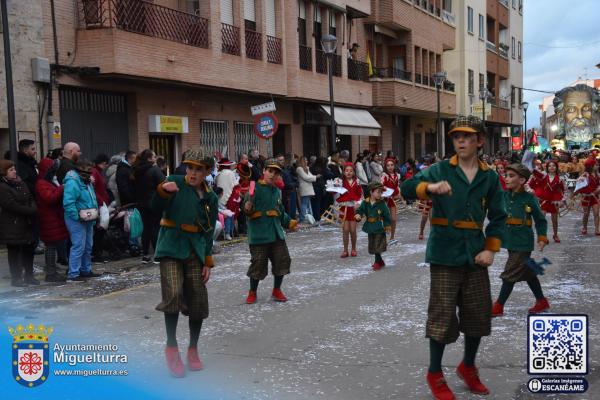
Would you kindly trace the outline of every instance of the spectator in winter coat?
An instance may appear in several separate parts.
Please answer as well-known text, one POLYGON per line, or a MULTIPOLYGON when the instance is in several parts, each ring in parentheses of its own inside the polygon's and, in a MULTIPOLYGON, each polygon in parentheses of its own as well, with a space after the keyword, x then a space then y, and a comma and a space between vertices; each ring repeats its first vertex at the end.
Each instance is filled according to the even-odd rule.
POLYGON ((0 159, 0 244, 5 244, 8 252, 8 261, 11 277, 11 286, 20 287, 28 285, 38 285, 39 283, 33 276, 33 260, 35 247, 34 228, 34 220, 36 216, 37 208, 32 195, 29 191, 26 184, 18 177, 16 169, 12 161, 0 159))
POLYGON ((313 216, 318 222, 323 211, 326 210, 333 201, 332 197, 325 189, 327 180, 333 179, 335 177, 327 167, 327 159, 323 157, 317 157, 316 161, 309 169, 312 174, 316 176, 319 176, 313 184, 315 196, 311 198, 311 208, 313 212, 313 216))
POLYGON ((296 163, 293 154, 288 154, 284 160, 282 172, 282 177, 284 184, 284 188, 282 191, 282 200, 287 213, 292 219, 296 219, 297 205, 297 191, 299 186, 299 182, 296 170, 296 163))
POLYGON ((186 165, 182 162, 184 161, 186 157, 187 151, 182 153, 181 162, 176 168, 173 172, 174 175, 178 175, 185 176, 186 174, 186 165))
POLYGON ((17 173, 20 178, 27 186, 31 194, 35 196, 35 185, 38 175, 37 167, 35 141, 28 139, 19 140, 18 146, 17 161, 17 173))
POLYGON ((69 232, 72 245, 70 250, 69 267, 67 282, 79 282, 89 278, 100 276, 92 272, 91 257, 93 242, 93 228, 95 224, 95 219, 87 219, 94 214, 92 210, 99 208, 91 182, 92 162, 81 158, 75 165, 75 169, 68 172, 64 181, 63 205, 65 214, 65 223, 69 232))
POLYGON ((121 206, 130 205, 135 203, 136 199, 134 191, 133 176, 133 171, 132 166, 135 161, 137 156, 135 152, 130 150, 125 153, 125 157, 118 165, 116 173, 116 180, 121 206))
POLYGON ((371 178, 371 182, 376 181, 380 182, 381 180, 381 176, 383 172, 383 167, 381 158, 381 154, 377 153, 374 157, 370 164, 371 178))
POLYGON ((75 164, 78 160, 81 155, 81 151, 79 145, 73 142, 69 142, 64 145, 63 150, 63 155, 56 175, 59 183, 62 184, 65 177, 68 172, 74 169, 75 164))
POLYGON ((301 200, 301 210, 299 219, 301 223, 304 220, 307 214, 313 215, 310 199, 315 195, 313 184, 321 175, 313 175, 310 171, 307 165, 307 157, 301 156, 298 162, 298 166, 296 170, 299 182, 299 193, 301 200))
POLYGON ((150 205, 150 201, 156 192, 156 188, 165 180, 165 176, 162 171, 156 164, 156 155, 151 149, 146 149, 141 152, 139 157, 133 168, 135 195, 135 200, 138 209, 141 215, 144 228, 142 232, 142 263, 147 263, 151 261, 149 249, 151 243, 155 251, 160 225, 161 214, 154 211, 150 205))
MULTIPOLYGON (((110 199, 108 194, 104 172, 107 169, 109 160, 107 154, 98 154, 94 161, 94 167, 92 170, 92 183, 99 207, 110 205, 110 199)), ((104 239, 106 231, 100 224, 96 224, 94 229, 93 248, 92 253, 93 255, 92 262, 103 262, 108 261, 103 258, 104 239)))
POLYGON ((219 198, 219 205, 224 207, 227 203, 234 187, 237 183, 237 178, 235 172, 231 169, 235 167, 235 162, 230 161, 228 158, 221 158, 217 164, 218 166, 218 172, 215 179, 215 186, 223 189, 223 194, 219 198))
POLYGON ((59 185, 55 177, 58 167, 58 163, 48 158, 43 158, 39 164, 39 176, 35 186, 39 220, 40 224, 40 237, 45 245, 45 282, 61 282, 66 279, 58 274, 56 265, 57 259, 57 250, 64 246, 69 236, 64 220, 63 197, 64 185, 59 185))
POLYGON ((118 188, 116 182, 116 172, 118 165, 123 158, 124 154, 115 154, 110 159, 109 165, 106 169, 105 174, 105 179, 107 186, 107 192, 109 196, 110 202, 115 201, 115 204, 120 205, 120 201, 118 193, 118 188))
POLYGON ((339 163, 340 159, 339 158, 339 152, 335 151, 330 154, 328 165, 327 165, 334 177, 335 178, 339 178, 341 179, 343 175, 343 171, 342 168, 339 163))
POLYGON ((251 179, 254 181, 258 181, 262 176, 264 163, 263 163, 260 158, 258 149, 254 149, 249 152, 249 162, 251 166, 252 174, 251 179))
POLYGON ((368 189, 368 185, 369 181, 365 171, 363 162, 364 156, 360 153, 356 156, 355 168, 355 172, 357 180, 363 191, 363 193, 369 193, 368 189))

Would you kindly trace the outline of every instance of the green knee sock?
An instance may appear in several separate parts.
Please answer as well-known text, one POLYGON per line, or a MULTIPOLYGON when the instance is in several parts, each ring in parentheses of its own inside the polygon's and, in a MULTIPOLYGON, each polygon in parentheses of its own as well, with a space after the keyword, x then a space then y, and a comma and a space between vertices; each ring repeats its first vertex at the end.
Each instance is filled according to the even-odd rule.
POLYGON ((465 338, 465 346, 464 357, 463 362, 465 366, 475 366, 475 360, 478 349, 481 339, 481 337, 474 337, 465 335, 464 340, 465 338))
POLYGON ((532 279, 527 281, 527 283, 534 295, 537 300, 544 298, 543 292, 541 286, 539 279, 536 277, 532 279))
POLYGON ((429 372, 433 373, 437 372, 441 372, 442 370, 441 364, 445 347, 445 344, 436 341, 430 338, 430 359, 429 372))
POLYGON ((502 305, 504 305, 509 297, 513 289, 514 285, 514 283, 506 281, 503 280, 503 281, 497 302, 501 304, 502 305))

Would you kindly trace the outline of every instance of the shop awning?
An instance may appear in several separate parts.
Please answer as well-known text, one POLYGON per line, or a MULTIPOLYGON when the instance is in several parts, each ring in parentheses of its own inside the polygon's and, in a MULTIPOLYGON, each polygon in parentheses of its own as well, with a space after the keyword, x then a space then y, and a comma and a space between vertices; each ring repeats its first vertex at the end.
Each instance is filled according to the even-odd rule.
MULTIPOLYGON (((342 135, 380 136, 381 126, 367 110, 339 107, 335 107, 335 120, 337 128, 337 134, 342 135)), ((329 115, 331 115, 330 108, 328 105, 321 105, 321 108, 329 115)))

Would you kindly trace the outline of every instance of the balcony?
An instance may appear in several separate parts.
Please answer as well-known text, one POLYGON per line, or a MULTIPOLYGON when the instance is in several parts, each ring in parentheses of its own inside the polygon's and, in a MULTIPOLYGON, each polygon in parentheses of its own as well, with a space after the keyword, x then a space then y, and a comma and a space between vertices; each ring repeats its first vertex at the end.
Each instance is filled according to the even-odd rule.
POLYGON ((488 41, 486 41, 486 46, 487 50, 489 50, 495 53, 497 52, 497 48, 495 43, 488 41))
POLYGON ((410 71, 403 70, 394 68, 374 68, 374 77, 379 78, 397 79, 405 81, 412 82, 412 75, 410 71))
POLYGON ((79 27, 85 29, 114 28, 125 31, 135 33, 202 48, 209 48, 209 20, 190 14, 158 5, 142 0, 79 0, 78 4, 79 10, 79 27))
MULTIPOLYGON (((412 111, 421 113, 426 112, 433 116, 437 111, 437 94, 435 89, 412 84, 411 82, 397 79, 392 80, 370 80, 373 87, 373 106, 401 111, 412 111)), ((440 91, 440 109, 442 114, 447 116, 456 114, 456 98, 455 94, 444 91, 440 91)))
POLYGON ((245 30, 245 37, 246 57, 253 59, 260 60, 262 59, 262 37, 261 33, 249 30, 245 30))
POLYGON ((323 50, 317 49, 316 50, 316 71, 319 73, 323 74, 327 74, 327 58, 323 50))
POLYGON ((457 25, 456 24, 456 20, 455 15, 445 10, 442 10, 442 16, 441 16, 443 21, 453 26, 457 25))
POLYGON ((299 45, 299 65, 301 69, 311 71, 312 69, 312 51, 311 47, 308 47, 303 45, 299 45))
POLYGON ((280 38, 275 37, 267 35, 267 61, 271 63, 278 64, 282 64, 282 42, 280 38))
POLYGON ((452 81, 445 80, 443 85, 443 89, 446 91, 448 91, 454 93, 455 91, 455 83, 451 82, 452 81))
POLYGON ((499 0, 499 3, 503 5, 508 9, 509 9, 509 0, 499 0))
POLYGON ((332 60, 333 64, 333 75, 336 76, 341 77, 342 75, 342 60, 341 55, 339 55, 335 54, 332 60))
POLYGON ((501 43, 500 42, 498 49, 498 51, 499 55, 507 59, 508 59, 508 55, 509 47, 507 44, 501 43))
POLYGON ((363 81, 367 82, 369 79, 369 67, 367 63, 351 59, 348 59, 348 78, 352 80, 363 81))
POLYGON ((238 27, 224 23, 221 23, 222 27, 221 31, 222 35, 222 52, 228 54, 235 55, 239 56, 241 54, 240 47, 240 30, 238 27))

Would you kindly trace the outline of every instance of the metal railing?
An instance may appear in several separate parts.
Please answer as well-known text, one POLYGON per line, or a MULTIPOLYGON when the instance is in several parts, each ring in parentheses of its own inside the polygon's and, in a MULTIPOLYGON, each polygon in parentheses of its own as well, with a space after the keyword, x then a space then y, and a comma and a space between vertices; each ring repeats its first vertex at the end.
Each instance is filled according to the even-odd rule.
POLYGON ((430 84, 430 78, 427 76, 423 75, 422 78, 422 82, 420 82, 424 85, 429 86, 430 84))
POLYGON ((493 52, 497 52, 497 47, 495 43, 488 41, 486 41, 486 45, 487 49, 493 51, 493 52))
POLYGON ((267 61, 271 63, 282 64, 282 42, 280 38, 275 37, 267 35, 267 61))
POLYGON ((374 68, 374 73, 375 77, 382 78, 390 78, 402 80, 411 82, 412 80, 411 72, 399 69, 393 68, 374 68))
POLYGON ((353 59, 348 59, 348 78, 352 80, 363 81, 368 81, 369 77, 369 68, 367 63, 358 61, 353 59))
POLYGON ((455 83, 451 82, 452 81, 445 80, 443 84, 444 91, 455 92, 455 83))
POLYGON ((326 74, 327 72, 327 58, 323 50, 317 49, 316 50, 316 71, 319 73, 326 74))
POLYGON ((498 48, 498 53, 505 58, 509 59, 508 58, 508 47, 504 47, 500 46, 498 48))
POLYGON ((250 30, 245 30, 245 39, 246 57, 258 60, 262 59, 262 37, 261 33, 250 30))
POLYGON ((508 109, 509 107, 509 102, 508 100, 500 99, 498 103, 499 107, 505 108, 508 109))
POLYGON ((442 19, 443 21, 449 23, 447 24, 455 25, 455 16, 451 13, 445 10, 442 10, 442 19))
POLYGON ((422 75, 417 73, 415 73, 415 83, 421 84, 422 82, 422 75))
POLYGON ((299 45, 299 65, 301 69, 311 71, 312 69, 312 51, 311 47, 306 46, 302 45, 299 45))
POLYGON ((238 27, 224 23, 222 23, 221 34, 222 32, 222 52, 227 54, 238 55, 238 57, 241 53, 240 38, 240 30, 238 27))
POLYGON ((209 48, 209 20, 195 15, 155 4, 142 0, 78 0, 77 4, 79 8, 79 27, 85 29, 116 28, 122 30, 203 48, 209 48))
POLYGON ((333 66, 332 64, 333 71, 333 75, 336 76, 341 77, 342 75, 342 60, 341 55, 334 54, 334 55, 332 59, 333 66))

